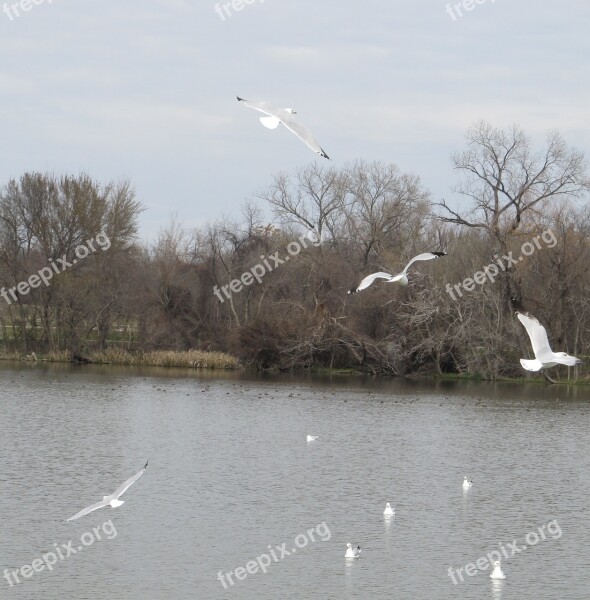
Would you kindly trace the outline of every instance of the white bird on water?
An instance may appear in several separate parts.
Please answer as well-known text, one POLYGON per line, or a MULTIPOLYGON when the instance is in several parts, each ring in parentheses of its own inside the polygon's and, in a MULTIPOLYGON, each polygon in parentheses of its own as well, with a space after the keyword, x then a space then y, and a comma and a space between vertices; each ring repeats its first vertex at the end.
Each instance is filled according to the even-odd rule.
POLYGON ((464 476, 463 484, 463 488, 465 489, 469 489, 473 484, 473 482, 467 479, 467 476, 464 476))
POLYGON ((394 511, 395 512, 390 503, 391 502, 387 502, 384 510, 383 515, 388 516, 390 516, 394 515, 394 511))
POLYGON ((295 110, 291 108, 277 108, 267 102, 251 102, 237 96, 237 99, 246 106, 263 113, 268 116, 260 117, 262 125, 270 129, 276 129, 280 123, 281 123, 307 145, 311 149, 316 153, 329 160, 329 157, 316 140, 308 129, 291 116, 297 114, 295 110))
POLYGON ((347 549, 345 554, 345 558, 356 558, 360 557, 361 551, 360 545, 356 547, 358 548, 354 548, 353 549, 351 543, 347 543, 347 549))
POLYGON ((307 442, 309 442, 317 440, 319 436, 317 436, 307 435, 307 442))
POLYGON ((398 282, 405 287, 408 283, 407 271, 412 264, 417 261, 425 261, 435 259, 446 255, 446 252, 431 252, 419 254, 410 260, 401 273, 395 275, 385 272, 379 272, 369 275, 363 279, 356 289, 352 289, 348 291, 348 294, 356 293, 369 287, 376 279, 384 279, 389 283, 398 282))
POLYGON ((520 363, 524 369, 535 372, 561 364, 568 366, 573 366, 582 362, 581 360, 564 352, 560 352, 556 353, 551 350, 548 339, 546 329, 539 322, 536 318, 525 312, 521 312, 517 310, 516 313, 517 317, 524 326, 529 336, 535 357, 535 359, 520 359, 520 363))
POLYGON ((501 568, 501 562, 497 560, 491 564, 495 567, 489 577, 493 579, 505 579, 506 577, 502 571, 501 568))
POLYGON ((75 520, 101 508, 105 507, 109 505, 113 508, 121 506, 125 502, 118 499, 129 487, 139 479, 146 469, 148 465, 147 461, 145 466, 136 474, 126 481, 109 496, 103 496, 103 500, 85 508, 66 520, 69 521, 75 520))

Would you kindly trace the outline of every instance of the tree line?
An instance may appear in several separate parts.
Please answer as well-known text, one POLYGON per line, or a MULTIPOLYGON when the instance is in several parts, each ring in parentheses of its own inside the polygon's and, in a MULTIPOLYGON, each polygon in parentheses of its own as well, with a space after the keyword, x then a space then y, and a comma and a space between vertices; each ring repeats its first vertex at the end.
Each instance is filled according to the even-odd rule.
MULTIPOLYGON (((433 198, 417 175, 402 172, 395 164, 360 160, 340 168, 313 163, 292 173, 279 173, 243 207, 239 218, 219 220, 188 232, 174 219, 150 246, 137 243, 138 219, 143 209, 129 182, 101 185, 87 176, 28 173, 4 185, 0 193, 0 287, 14 290, 8 303, 0 297, 0 335, 6 350, 22 352, 55 352, 66 349, 76 356, 115 346, 134 352, 198 349, 229 352, 250 367, 288 369, 312 367, 353 368, 377 374, 438 373, 472 374, 488 378, 523 375, 518 358, 533 356, 525 330, 514 317, 510 301, 514 297, 546 326, 553 347, 585 359, 590 341, 589 258, 590 214, 587 201, 590 183, 583 153, 569 146, 559 133, 552 131, 538 149, 518 125, 504 130, 481 121, 466 131, 466 148, 452 156, 461 206, 433 198), (25 294, 17 294, 19 284, 57 258, 75 259, 77 247, 101 233, 111 242, 25 294), (411 257, 424 251, 446 251, 448 256, 411 266, 408 286, 379 282, 357 294, 347 294, 365 275, 377 271, 400 272, 411 257), (275 223, 267 225, 259 205, 270 207, 275 223)), ((576 377, 584 376, 586 366, 576 367, 576 377)))

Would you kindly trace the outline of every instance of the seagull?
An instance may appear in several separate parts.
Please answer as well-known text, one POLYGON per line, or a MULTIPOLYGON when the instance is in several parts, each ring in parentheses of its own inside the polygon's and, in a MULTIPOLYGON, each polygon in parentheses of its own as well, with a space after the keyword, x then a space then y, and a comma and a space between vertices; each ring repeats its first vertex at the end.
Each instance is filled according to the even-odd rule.
POLYGON ((347 543, 347 549, 345 554, 345 558, 356 558, 360 557, 361 551, 361 550, 360 546, 356 546, 358 547, 353 549, 350 543, 347 543))
POLYGON ((307 442, 309 442, 317 440, 319 436, 317 436, 307 435, 307 442))
POLYGON ((113 508, 121 506, 125 502, 118 499, 129 487, 139 479, 146 469, 148 465, 149 460, 140 471, 126 481, 109 496, 103 496, 103 500, 85 508, 66 520, 69 521, 75 520, 88 514, 98 509, 105 507, 109 505, 113 508))
POLYGON ((383 515, 388 516, 394 515, 394 508, 391 507, 390 502, 387 502, 386 505, 383 515))
POLYGON ((267 102, 250 102, 238 96, 236 99, 248 107, 263 113, 268 116, 260 117, 262 125, 270 129, 276 129, 280 123, 281 123, 307 145, 312 150, 324 158, 329 159, 329 157, 315 139, 307 128, 293 118, 292 115, 297 114, 295 110, 291 108, 277 108, 267 102))
POLYGON ((492 563, 493 567, 494 565, 494 569, 492 572, 489 577, 493 579, 506 579, 506 577, 502 571, 501 568, 501 562, 497 560, 492 563))
POLYGON ((463 484, 463 488, 465 489, 469 489, 473 484, 473 482, 469 480, 468 480, 466 476, 464 476, 463 484))
POLYGON ((535 357, 535 359, 520 359, 520 363, 524 369, 534 372, 561 364, 569 366, 573 366, 583 361, 564 352, 560 352, 556 353, 551 350, 548 339, 546 330, 535 317, 525 312, 521 312, 517 310, 516 313, 517 317, 526 329, 530 339, 535 357))
POLYGON ((407 271, 412 264, 417 261, 423 261, 435 259, 448 254, 445 252, 429 252, 420 254, 411 259, 402 272, 395 276, 386 272, 379 272, 369 275, 363 279, 357 288, 350 290, 346 293, 351 294, 356 293, 368 287, 377 279, 384 279, 388 282, 398 282, 402 285, 407 285, 408 283, 407 271))

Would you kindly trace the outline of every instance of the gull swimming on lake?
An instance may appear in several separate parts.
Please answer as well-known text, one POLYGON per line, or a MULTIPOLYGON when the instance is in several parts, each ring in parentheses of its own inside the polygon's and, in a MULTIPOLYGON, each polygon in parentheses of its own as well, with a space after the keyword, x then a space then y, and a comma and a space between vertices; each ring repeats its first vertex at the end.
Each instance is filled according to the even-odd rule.
POLYGON ((536 318, 525 312, 517 311, 516 312, 517 317, 524 326, 529 336, 535 357, 535 359, 520 359, 520 363, 524 369, 535 372, 561 364, 568 366, 573 366, 582 362, 581 360, 564 352, 560 352, 556 353, 551 350, 548 339, 546 329, 539 322, 536 318))
POLYGON ((69 521, 75 520, 101 508, 105 507, 109 505, 113 508, 121 506, 125 502, 118 499, 129 487, 139 479, 146 469, 148 465, 149 460, 140 471, 126 481, 109 496, 103 496, 103 500, 85 508, 66 520, 69 521))
POLYGON ((307 435, 307 441, 309 442, 317 440, 319 436, 317 436, 307 435))
POLYGON ((307 145, 312 150, 324 158, 329 159, 329 157, 321 147, 307 128, 293 118, 292 115, 297 114, 295 110, 291 108, 277 108, 267 102, 251 102, 237 96, 237 100, 248 107, 263 113, 268 116, 260 117, 261 124, 269 129, 276 129, 280 123, 281 123, 307 145))
POLYGON ((360 545, 356 547, 358 548, 354 548, 353 549, 351 543, 347 543, 347 549, 345 554, 345 558, 356 558, 360 557, 361 551, 360 545))
POLYGON ((394 515, 394 509, 391 507, 390 502, 387 502, 386 505, 383 515, 387 516, 391 516, 394 515))
POLYGON ((431 252, 419 254, 410 260, 402 272, 395 276, 386 272, 379 272, 369 275, 363 279, 356 289, 351 289, 346 293, 351 294, 356 293, 369 287, 376 279, 384 279, 388 282, 398 282, 402 285, 407 285, 408 283, 407 271, 412 264, 417 261, 425 261, 435 259, 448 254, 445 252, 431 252))
POLYGON ((489 576, 490 578, 495 579, 505 579, 506 577, 502 571, 501 568, 501 562, 497 560, 491 564, 495 567, 494 568, 492 572, 489 576))
POLYGON ((463 484, 463 488, 465 489, 469 489, 473 484, 473 482, 467 479, 467 476, 464 476, 463 484))

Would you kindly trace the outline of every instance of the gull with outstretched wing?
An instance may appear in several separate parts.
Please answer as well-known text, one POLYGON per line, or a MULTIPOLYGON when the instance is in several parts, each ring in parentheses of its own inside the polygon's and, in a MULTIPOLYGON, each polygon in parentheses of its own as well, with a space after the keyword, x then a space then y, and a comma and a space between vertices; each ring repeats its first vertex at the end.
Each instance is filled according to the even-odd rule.
POLYGON ((312 150, 324 158, 329 159, 329 157, 315 139, 309 130, 291 116, 297 114, 292 108, 277 108, 267 102, 254 102, 246 100, 237 96, 238 101, 248 107, 263 113, 267 116, 259 118, 261 122, 267 129, 276 129, 280 123, 281 123, 307 145, 312 150))
POLYGON ((529 336, 535 357, 535 359, 520 359, 520 362, 524 369, 535 372, 561 364, 568 366, 573 366, 582 362, 581 360, 564 352, 553 352, 550 346, 546 330, 533 315, 516 310, 516 314, 518 319, 524 326, 529 336))
POLYGON ((71 517, 66 520, 68 521, 75 520, 103 507, 110 506, 115 509, 125 503, 118 498, 134 483, 142 476, 148 465, 149 460, 140 471, 126 481, 120 486, 109 496, 104 496, 102 501, 98 502, 83 509, 71 517))
POLYGON ((408 283, 407 271, 412 264, 417 261, 425 261, 435 259, 446 255, 446 252, 430 252, 420 254, 411 259, 405 267, 403 271, 396 276, 386 272, 379 272, 369 275, 363 279, 357 287, 350 290, 346 293, 351 294, 356 293, 367 288, 378 279, 384 279, 388 282, 398 282, 402 285, 407 285, 408 283))

